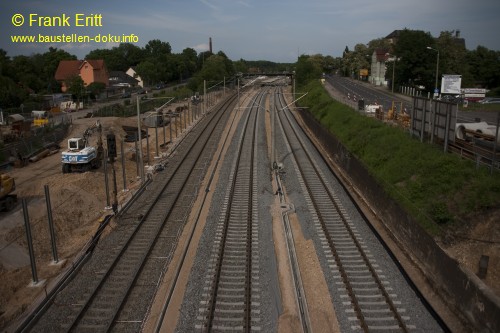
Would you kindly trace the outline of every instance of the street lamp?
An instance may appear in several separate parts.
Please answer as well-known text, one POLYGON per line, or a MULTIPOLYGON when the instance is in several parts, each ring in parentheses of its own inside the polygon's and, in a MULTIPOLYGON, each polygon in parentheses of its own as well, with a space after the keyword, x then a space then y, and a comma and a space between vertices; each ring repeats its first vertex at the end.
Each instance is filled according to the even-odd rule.
POLYGON ((437 93, 438 91, 438 79, 439 61, 439 50, 433 48, 429 46, 428 45, 427 49, 436 51, 437 53, 436 71, 435 78, 435 91, 433 92, 437 93))

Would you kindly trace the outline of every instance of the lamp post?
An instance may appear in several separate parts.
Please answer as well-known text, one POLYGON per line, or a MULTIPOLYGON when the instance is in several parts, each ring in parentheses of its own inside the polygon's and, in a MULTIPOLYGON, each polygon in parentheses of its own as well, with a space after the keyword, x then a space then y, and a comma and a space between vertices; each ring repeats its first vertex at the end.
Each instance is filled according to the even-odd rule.
POLYGON ((429 46, 428 45, 427 49, 436 51, 437 53, 436 71, 435 78, 435 91, 433 92, 437 93, 438 89, 438 79, 439 61, 439 50, 433 48, 429 46))

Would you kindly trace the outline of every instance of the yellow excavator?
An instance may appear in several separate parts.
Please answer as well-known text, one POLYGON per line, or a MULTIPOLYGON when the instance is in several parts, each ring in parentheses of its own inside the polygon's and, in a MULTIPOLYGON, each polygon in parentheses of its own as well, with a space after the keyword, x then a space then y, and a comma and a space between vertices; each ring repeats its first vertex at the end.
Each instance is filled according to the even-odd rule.
POLYGON ((11 193, 16 190, 15 180, 7 174, 0 171, 0 211, 9 211, 14 208, 17 202, 17 195, 11 193))

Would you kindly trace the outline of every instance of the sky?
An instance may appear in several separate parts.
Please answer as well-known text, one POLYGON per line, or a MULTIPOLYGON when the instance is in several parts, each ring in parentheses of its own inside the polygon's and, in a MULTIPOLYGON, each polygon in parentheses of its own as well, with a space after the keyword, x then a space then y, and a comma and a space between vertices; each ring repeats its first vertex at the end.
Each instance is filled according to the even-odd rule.
POLYGON ((115 0, 18 0, 0 2, 0 48, 6 51, 8 56, 27 55, 46 52, 50 46, 63 49, 81 59, 93 49, 117 47, 116 38, 120 37, 133 35, 132 43, 142 48, 150 40, 159 39, 170 44, 174 53, 179 53, 186 48, 193 48, 198 52, 207 51, 211 36, 213 52, 223 51, 231 60, 267 60, 275 62, 295 62, 298 56, 304 54, 319 54, 340 57, 346 46, 353 50, 356 44, 366 44, 372 40, 385 37, 393 31, 400 29, 422 30, 437 38, 441 31, 451 31, 460 30, 461 37, 465 39, 467 49, 472 50, 480 45, 496 51, 500 51, 500 0, 494 0, 329 0, 115 0), (28 35, 39 36, 69 35, 74 34, 115 38, 114 42, 62 42, 12 43, 12 36, 28 35), (66 26, 46 26, 60 24, 66 26))

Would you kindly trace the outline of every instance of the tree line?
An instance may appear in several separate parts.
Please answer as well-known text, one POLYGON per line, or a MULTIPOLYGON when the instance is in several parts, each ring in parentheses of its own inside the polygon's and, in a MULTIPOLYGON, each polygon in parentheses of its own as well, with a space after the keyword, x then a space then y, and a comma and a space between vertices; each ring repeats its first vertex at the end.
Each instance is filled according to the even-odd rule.
MULTIPOLYGON (((194 91, 202 91, 204 80, 212 85, 229 78, 240 72, 246 73, 249 69, 256 68, 263 71, 278 71, 291 68, 291 64, 278 64, 267 61, 249 61, 242 59, 235 61, 230 60, 222 50, 214 54, 210 51, 198 52, 191 48, 185 48, 181 53, 173 53, 170 43, 157 39, 149 41, 143 48, 130 43, 124 43, 109 49, 96 49, 89 52, 84 58, 88 60, 104 59, 108 71, 125 71, 132 66, 144 81, 146 86, 151 86, 159 83, 188 82, 188 88, 194 91)), ((48 51, 42 54, 20 55, 9 57, 6 51, 0 49, 0 101, 0 108, 17 108, 22 104, 27 105, 41 100, 39 96, 44 94, 61 93, 61 87, 54 77, 58 65, 61 60, 77 60, 76 56, 57 48, 50 47, 48 51)), ((85 88, 80 77, 67 79, 74 88, 69 91, 76 94, 84 90, 91 94, 96 94, 104 88, 102 84, 93 84, 85 88)))
MULTIPOLYGON (((96 49, 89 52, 83 59, 101 59, 105 60, 108 71, 125 71, 132 66, 149 87, 158 83, 188 82, 188 88, 194 92, 203 90, 203 82, 207 81, 210 86, 229 78, 240 72, 245 73, 254 70, 264 72, 278 72, 296 70, 298 84, 321 77, 321 73, 336 73, 347 76, 356 76, 360 69, 369 69, 373 53, 377 48, 385 49, 391 58, 397 61, 387 61, 386 80, 391 80, 394 65, 394 81, 396 89, 399 85, 423 87, 426 92, 434 89, 437 49, 440 53, 439 78, 443 74, 458 74, 462 76, 462 87, 479 87, 491 90, 490 95, 500 95, 500 51, 494 51, 480 45, 474 50, 466 50, 464 43, 457 43, 457 39, 451 31, 443 31, 438 38, 434 38, 427 32, 404 29, 400 31, 397 42, 393 45, 385 38, 374 39, 367 44, 357 43, 352 51, 346 47, 341 58, 322 54, 298 56, 297 63, 277 63, 268 61, 230 60, 222 50, 214 54, 209 51, 199 52, 191 48, 185 48, 181 53, 173 53, 170 44, 159 39, 151 40, 143 48, 129 43, 123 43, 110 49, 96 49)), ((77 57, 63 50, 51 47, 47 52, 40 54, 8 56, 6 51, 0 50, 0 108, 18 107, 22 104, 26 105, 40 95, 60 92, 60 83, 56 82, 54 75, 60 60, 76 60, 77 57)), ((90 90, 104 88, 97 85, 85 89, 90 90)))

